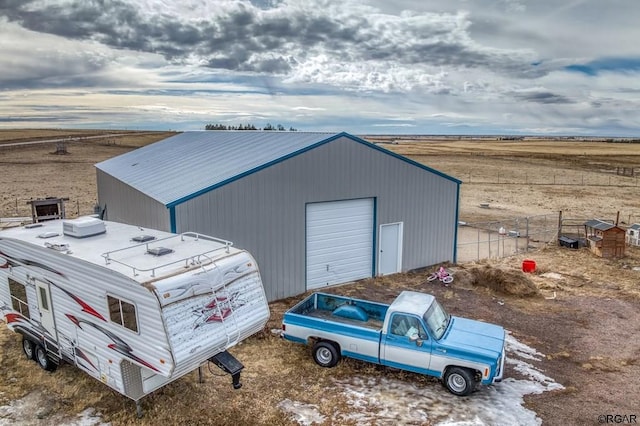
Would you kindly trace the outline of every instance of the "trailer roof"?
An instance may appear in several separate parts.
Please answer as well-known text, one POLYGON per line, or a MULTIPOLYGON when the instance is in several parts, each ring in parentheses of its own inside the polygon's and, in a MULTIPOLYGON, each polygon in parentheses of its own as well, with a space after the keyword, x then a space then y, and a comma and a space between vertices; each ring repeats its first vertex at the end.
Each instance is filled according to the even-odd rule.
MULTIPOLYGON (((214 259, 227 256, 241 251, 233 247, 231 242, 195 233, 172 234, 167 232, 114 222, 100 220, 96 218, 84 217, 76 219, 48 221, 0 231, 0 239, 14 239, 50 249, 63 255, 83 260, 120 273, 142 283, 173 273, 187 266, 197 266, 208 263, 214 259), (63 232, 63 223, 83 226, 87 225, 91 226, 98 225, 98 230, 103 222, 106 232, 80 238, 68 235, 63 232)), ((24 259, 14 259, 19 262, 24 259)))

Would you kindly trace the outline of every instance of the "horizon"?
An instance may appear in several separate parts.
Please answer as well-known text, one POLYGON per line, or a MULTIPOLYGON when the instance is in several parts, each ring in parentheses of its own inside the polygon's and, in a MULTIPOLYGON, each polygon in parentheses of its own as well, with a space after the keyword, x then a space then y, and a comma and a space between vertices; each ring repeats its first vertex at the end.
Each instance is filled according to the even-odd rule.
MULTIPOLYGON (((200 131, 205 132, 280 132, 287 133, 291 132, 304 133, 347 133, 357 137, 402 138, 439 138, 450 139, 454 138, 465 139, 494 139, 499 138, 505 141, 533 139, 562 139, 589 140, 611 142, 640 142, 640 136, 583 135, 556 135, 534 134, 439 134, 417 133, 354 133, 347 131, 332 131, 282 130, 264 130, 260 128, 249 130, 227 129, 220 130, 206 129, 177 130, 173 129, 143 129, 119 128, 81 128, 69 127, 61 128, 39 127, 27 128, 23 127, 5 128, 0 128, 0 134, 4 132, 27 132, 44 131, 61 132, 68 131, 79 132, 83 131, 100 132, 106 132, 103 136, 108 137, 112 132, 161 133, 179 133, 200 131)), ((55 134, 47 136, 34 136, 34 138, 56 138, 55 134)), ((74 138, 70 135, 68 137, 74 138)))

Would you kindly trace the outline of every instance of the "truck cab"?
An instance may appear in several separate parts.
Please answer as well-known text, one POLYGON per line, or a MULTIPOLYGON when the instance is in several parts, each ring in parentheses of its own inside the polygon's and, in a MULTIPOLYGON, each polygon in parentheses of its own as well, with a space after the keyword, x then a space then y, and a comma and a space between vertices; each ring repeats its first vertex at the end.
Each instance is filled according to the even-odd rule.
POLYGON ((454 316, 447 313, 434 296, 423 293, 406 291, 401 293, 389 307, 382 330, 380 363, 387 366, 443 378, 447 387, 452 393, 464 395, 470 392, 466 385, 470 381, 460 375, 466 374, 465 370, 472 375, 473 382, 488 384, 501 380, 504 358, 504 329, 496 325, 454 316), (495 368, 489 367, 495 363, 495 368))

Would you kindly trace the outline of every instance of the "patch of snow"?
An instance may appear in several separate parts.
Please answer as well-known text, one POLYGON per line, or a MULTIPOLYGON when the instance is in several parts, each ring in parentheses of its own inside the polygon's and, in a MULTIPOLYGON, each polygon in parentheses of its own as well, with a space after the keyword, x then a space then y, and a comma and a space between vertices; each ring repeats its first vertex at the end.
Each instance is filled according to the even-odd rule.
POLYGON ((110 426, 112 423, 103 423, 101 417, 101 413, 96 412, 94 408, 87 408, 82 412, 77 415, 78 419, 67 421, 63 421, 58 423, 58 425, 63 426, 110 426))
POLYGON ((309 426, 315 424, 320 424, 324 422, 326 417, 319 413, 318 406, 311 404, 307 404, 286 399, 277 404, 279 408, 287 413, 300 425, 309 426))
MULTIPOLYGON (((505 337, 505 341, 506 351, 510 354, 515 355, 519 357, 531 360, 536 360, 538 361, 545 356, 541 353, 525 344, 517 341, 508 331, 505 337)), ((507 356, 507 361, 509 358, 507 356)))
MULTIPOLYGON (((545 355, 508 335, 506 341, 507 363, 527 379, 506 378, 500 383, 489 386, 481 386, 478 391, 467 397, 456 397, 436 383, 418 384, 381 377, 353 377, 348 380, 335 380, 336 386, 341 389, 350 408, 349 412, 331 413, 329 416, 333 423, 354 423, 358 425, 371 425, 422 424, 428 422, 442 426, 505 426, 510 425, 539 426, 541 421, 534 412, 524 407, 524 396, 564 388, 529 362, 542 360, 545 355)), ((298 409, 293 401, 285 400, 280 404, 280 408, 288 412, 296 412, 303 421, 298 420, 299 424, 309 425, 311 420, 308 413, 311 406, 313 415, 323 418, 315 406, 299 403, 298 409)))
POLYGON ((92 408, 88 408, 73 418, 56 415, 49 416, 51 410, 42 394, 36 391, 28 394, 22 398, 17 400, 11 401, 9 405, 4 406, 0 406, 0 426, 18 425, 53 424, 61 426, 109 426, 111 423, 104 423, 101 418, 101 414, 92 408))
POLYGON ((563 280, 564 278, 561 274, 553 272, 548 272, 540 275, 541 277, 554 279, 557 280, 563 280))

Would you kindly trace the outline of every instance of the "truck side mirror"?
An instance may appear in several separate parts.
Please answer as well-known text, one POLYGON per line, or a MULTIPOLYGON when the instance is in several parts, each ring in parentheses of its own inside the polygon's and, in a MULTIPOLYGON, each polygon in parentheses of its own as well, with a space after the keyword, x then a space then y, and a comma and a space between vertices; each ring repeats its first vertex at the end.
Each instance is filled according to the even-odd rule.
POLYGON ((417 346, 421 347, 423 343, 423 340, 421 340, 419 335, 418 333, 414 333, 409 337, 410 341, 415 342, 417 346))

